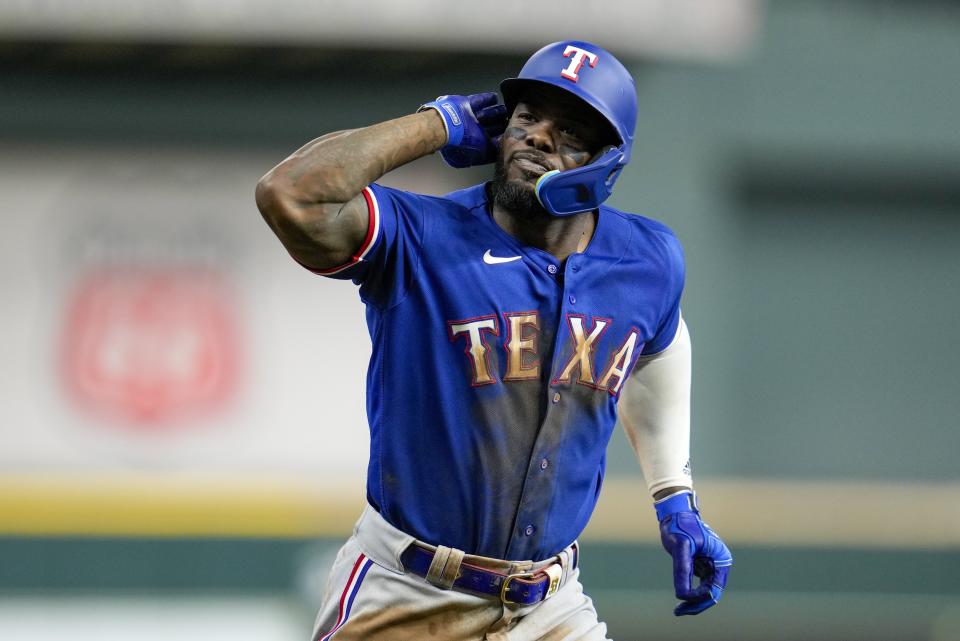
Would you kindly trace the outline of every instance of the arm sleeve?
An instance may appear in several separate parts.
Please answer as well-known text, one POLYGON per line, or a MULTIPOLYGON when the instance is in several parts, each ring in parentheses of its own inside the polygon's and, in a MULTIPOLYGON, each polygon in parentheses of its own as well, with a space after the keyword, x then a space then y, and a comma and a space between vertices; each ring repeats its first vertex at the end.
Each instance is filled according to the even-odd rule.
POLYGON ((678 324, 673 341, 663 350, 652 356, 641 356, 626 382, 618 403, 618 413, 627 436, 639 460, 644 477, 651 495, 662 489, 674 486, 692 486, 689 461, 690 435, 691 345, 688 331, 682 317, 678 317, 678 324))
POLYGON ((423 202, 421 196, 371 183, 362 193, 368 209, 368 228, 364 241, 348 262, 341 265, 321 270, 306 267, 311 271, 327 277, 344 280, 351 280, 360 287, 361 298, 366 302, 382 308, 389 307, 402 299, 418 271, 423 242, 424 228, 423 202))

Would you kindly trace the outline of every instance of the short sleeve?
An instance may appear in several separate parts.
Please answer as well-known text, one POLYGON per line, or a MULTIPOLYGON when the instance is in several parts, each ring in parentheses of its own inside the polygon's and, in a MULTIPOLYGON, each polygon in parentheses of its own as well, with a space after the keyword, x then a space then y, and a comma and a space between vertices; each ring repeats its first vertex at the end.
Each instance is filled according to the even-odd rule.
POLYGON ((679 241, 672 233, 660 234, 664 241, 665 255, 663 280, 664 284, 660 321, 655 336, 645 344, 641 354, 646 357, 658 353, 669 347, 676 337, 678 332, 681 314, 680 309, 680 303, 685 281, 685 267, 683 251, 679 241))
POLYGON ((388 307, 402 299, 418 271, 424 231, 423 200, 421 196, 371 183, 362 193, 368 207, 368 227, 366 236, 361 246, 349 261, 339 266, 321 270, 307 268, 315 273, 332 278, 351 281, 360 286, 360 297, 367 303, 383 308, 388 307))

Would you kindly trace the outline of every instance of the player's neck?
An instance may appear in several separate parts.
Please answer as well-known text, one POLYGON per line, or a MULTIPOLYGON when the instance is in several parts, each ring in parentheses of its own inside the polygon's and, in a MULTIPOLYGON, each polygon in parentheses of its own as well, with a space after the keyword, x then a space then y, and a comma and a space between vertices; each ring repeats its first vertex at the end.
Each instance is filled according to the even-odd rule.
POLYGON ((584 251, 592 238, 596 226, 597 212, 588 212, 562 217, 551 216, 545 212, 533 212, 517 213, 495 205, 492 209, 493 218, 498 225, 522 243, 542 250, 554 256, 561 262, 571 254, 584 251))

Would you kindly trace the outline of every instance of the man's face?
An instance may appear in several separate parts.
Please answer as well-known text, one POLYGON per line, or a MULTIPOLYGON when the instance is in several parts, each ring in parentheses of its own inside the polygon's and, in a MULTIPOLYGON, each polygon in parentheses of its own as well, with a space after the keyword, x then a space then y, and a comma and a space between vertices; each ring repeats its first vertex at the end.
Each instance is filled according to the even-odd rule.
POLYGON ((547 171, 557 169, 562 171, 583 166, 606 144, 613 142, 611 127, 600 115, 578 98, 563 90, 546 85, 526 92, 515 108, 501 140, 501 149, 497 168, 498 178, 515 185, 526 183, 532 189, 539 177, 547 171))

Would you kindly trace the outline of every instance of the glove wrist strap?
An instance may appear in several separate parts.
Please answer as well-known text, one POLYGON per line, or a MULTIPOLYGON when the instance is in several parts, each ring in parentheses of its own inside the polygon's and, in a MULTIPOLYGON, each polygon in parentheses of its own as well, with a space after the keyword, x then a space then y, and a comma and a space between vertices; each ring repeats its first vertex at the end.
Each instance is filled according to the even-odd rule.
POLYGON ((654 505, 658 521, 662 521, 667 516, 680 512, 690 512, 699 513, 696 494, 690 490, 682 490, 668 496, 655 502, 654 505))
POLYGON ((458 145, 462 141, 464 133, 464 126, 462 118, 459 114, 457 108, 452 102, 444 100, 447 96, 442 96, 434 101, 426 103, 417 110, 417 113, 430 109, 434 110, 441 116, 447 135, 447 142, 445 146, 458 145))

